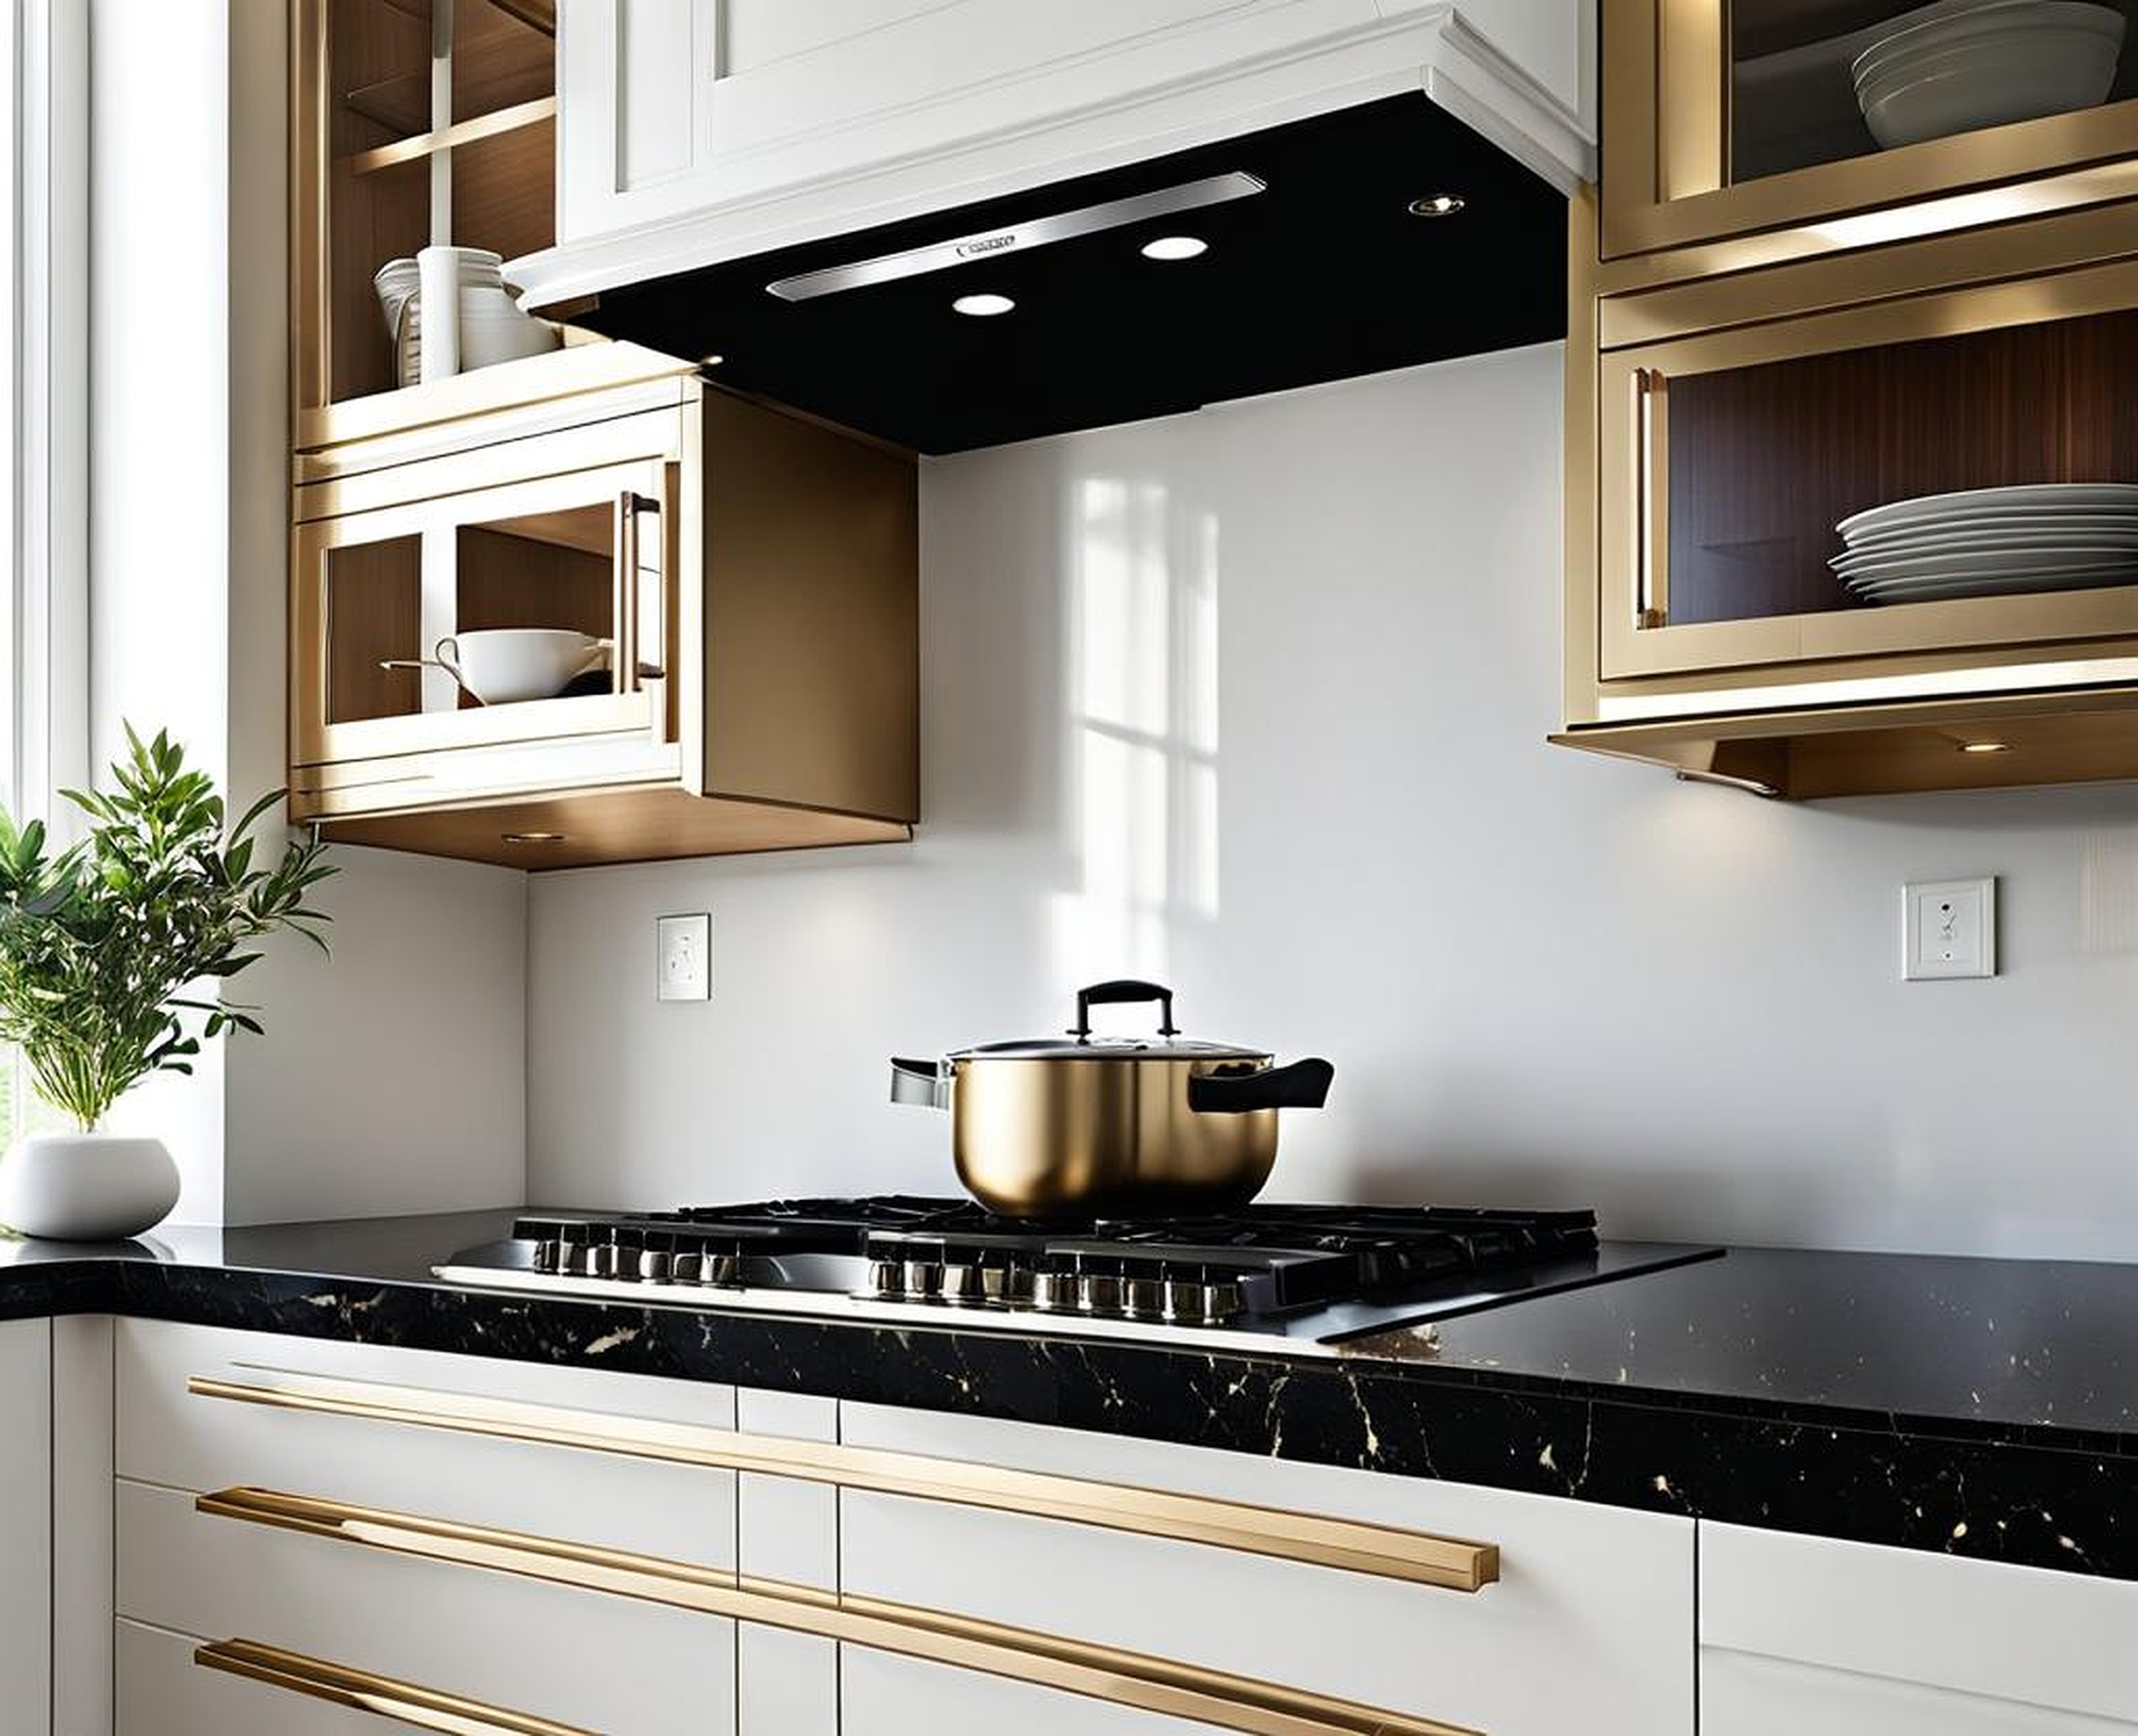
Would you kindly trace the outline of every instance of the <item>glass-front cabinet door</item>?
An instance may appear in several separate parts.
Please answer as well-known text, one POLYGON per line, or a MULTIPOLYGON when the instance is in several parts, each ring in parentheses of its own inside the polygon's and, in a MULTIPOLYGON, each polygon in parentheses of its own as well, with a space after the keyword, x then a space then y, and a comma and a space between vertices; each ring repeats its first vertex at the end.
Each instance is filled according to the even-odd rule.
POLYGON ((2138 156, 2138 0, 1610 0, 1603 6, 1604 254, 1606 258, 1826 221, 1959 192, 2003 189, 2010 208, 1955 209, 1955 223, 2099 201, 2138 192, 2138 174, 2117 159, 2138 156))
POLYGON ((2138 655, 2138 261, 2122 261, 2014 282, 1906 296, 1604 351, 1598 360, 1598 673, 1606 683, 1686 676, 1727 710, 1729 689, 1960 669, 1983 688, 2077 684, 2086 662, 2138 655))
POLYGON ((298 768, 332 767, 345 806, 412 783, 438 786, 424 793, 401 787, 396 801, 676 776, 678 609, 669 465, 642 458, 352 513, 299 526, 293 604, 293 757, 298 768))

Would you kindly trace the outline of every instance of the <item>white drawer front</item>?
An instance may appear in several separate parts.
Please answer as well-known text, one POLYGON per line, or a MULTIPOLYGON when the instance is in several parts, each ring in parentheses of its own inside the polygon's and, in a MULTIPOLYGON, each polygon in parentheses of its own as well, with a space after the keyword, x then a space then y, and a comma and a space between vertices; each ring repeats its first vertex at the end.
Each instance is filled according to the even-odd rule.
POLYGON ((1709 1648, 1700 1653, 1702 1736, 2131 1736, 2137 1725, 1915 1684, 1709 1648))
POLYGON ((479 1393, 616 1415, 640 1415, 732 1429, 736 1393, 725 1386, 128 1320, 121 1322, 118 1343, 117 1467, 120 1476, 203 1493, 236 1486, 262 1487, 725 1566, 736 1560, 736 1477, 723 1471, 190 1394, 186 1381, 194 1377, 308 1390, 305 1382, 339 1378, 405 1387, 412 1393, 479 1393))
POLYGON ((1749 1653, 2127 1723, 2138 1722, 2138 1667, 2132 1662, 2132 1636, 2138 1633, 2138 1584, 1898 1549, 1706 1523, 1700 1529, 1700 1632, 1702 1647, 1749 1653))
POLYGON ((118 1489, 118 1608, 122 1617, 211 1639, 243 1638, 613 1736, 720 1736, 735 1729, 734 1627, 728 1621, 685 1610, 203 1515, 184 1492, 121 1481, 118 1489))
POLYGON ((383 1736, 380 1722, 370 1715, 282 1692, 194 1665, 195 1641, 192 1638, 144 1627, 123 1619, 115 1624, 116 1736, 383 1736))
POLYGON ((845 1646, 841 1652, 840 1736, 1221 1736, 1218 1727, 954 1667, 845 1646))
POLYGON ((844 1492, 841 1508, 842 1589, 1150 1653, 1504 1736, 1663 1736, 1692 1730, 1693 1530, 1691 1522, 1499 1492, 1016 1424, 862 1406, 842 1406, 843 1439, 1146 1487, 1178 1490, 1498 1544, 1501 1580, 1473 1595, 1164 1538, 1126 1536, 1073 1523, 871 1493, 844 1492))

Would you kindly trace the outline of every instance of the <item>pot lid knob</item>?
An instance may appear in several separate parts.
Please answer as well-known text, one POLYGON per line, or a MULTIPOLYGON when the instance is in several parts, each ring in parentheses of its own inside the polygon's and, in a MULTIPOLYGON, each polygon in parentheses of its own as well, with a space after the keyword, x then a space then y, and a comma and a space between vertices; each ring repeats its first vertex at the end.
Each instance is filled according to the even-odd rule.
POLYGON ((1180 1034, 1173 1018, 1173 995, 1170 987, 1141 980, 1114 980, 1083 987, 1076 994, 1076 1022, 1069 1033, 1084 1041, 1091 1037, 1091 1009, 1095 1005, 1141 1003, 1155 1001, 1161 1004, 1162 1013, 1159 1035, 1170 1038, 1180 1034))

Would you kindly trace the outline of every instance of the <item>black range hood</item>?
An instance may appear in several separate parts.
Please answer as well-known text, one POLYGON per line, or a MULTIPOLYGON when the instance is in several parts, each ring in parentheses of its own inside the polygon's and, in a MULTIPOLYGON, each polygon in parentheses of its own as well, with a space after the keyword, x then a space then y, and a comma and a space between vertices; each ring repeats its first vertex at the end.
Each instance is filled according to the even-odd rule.
POLYGON ((1211 402, 1562 337, 1566 322, 1564 197, 1421 93, 1390 98, 1018 194, 606 292, 575 322, 685 358, 719 356, 709 379, 924 452, 943 453, 1188 410, 1211 402), (1141 250, 1166 237, 1191 237, 1207 249, 1189 259, 1150 259, 1141 250), (1007 298, 1011 309, 986 317, 955 312, 953 302, 975 296, 1007 298))

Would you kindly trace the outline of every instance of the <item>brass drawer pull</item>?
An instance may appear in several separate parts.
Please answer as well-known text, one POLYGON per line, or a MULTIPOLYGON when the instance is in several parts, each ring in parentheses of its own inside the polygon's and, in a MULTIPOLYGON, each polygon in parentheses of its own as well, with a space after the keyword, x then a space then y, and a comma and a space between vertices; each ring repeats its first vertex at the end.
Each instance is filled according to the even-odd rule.
POLYGON ((515 1712, 246 1640, 234 1639, 199 1646, 193 1654, 193 1663, 332 1703, 451 1736, 593 1736, 591 1732, 515 1712))
MULTIPOLYGON (((1064 1691, 1257 1736, 1479 1736, 1474 1731, 1162 1658, 888 1601, 833 1593, 656 1557, 262 1489, 234 1488, 197 1497, 196 1507, 205 1514, 453 1565, 466 1566, 762 1624, 1064 1691)), ((468 1730, 476 1736, 491 1727, 552 1736, 554 1725, 431 1725, 424 1727, 468 1730)))
POLYGON ((1470 1593, 1498 1580, 1497 1546, 1362 1522, 1298 1513, 1210 1498, 966 1463, 898 1451, 749 1435, 642 1418, 599 1416, 583 1411, 467 1394, 435 1392, 370 1383, 323 1380, 301 1385, 258 1384, 194 1377, 187 1385, 194 1395, 740 1472, 759 1472, 833 1486, 1069 1522, 1128 1533, 1191 1542, 1470 1593))

